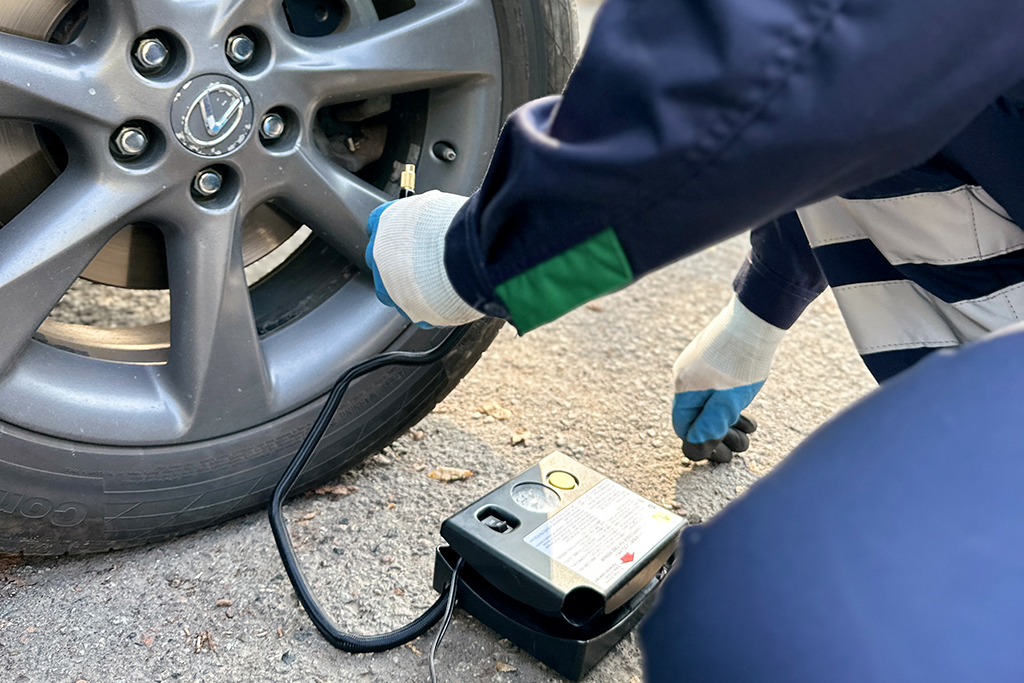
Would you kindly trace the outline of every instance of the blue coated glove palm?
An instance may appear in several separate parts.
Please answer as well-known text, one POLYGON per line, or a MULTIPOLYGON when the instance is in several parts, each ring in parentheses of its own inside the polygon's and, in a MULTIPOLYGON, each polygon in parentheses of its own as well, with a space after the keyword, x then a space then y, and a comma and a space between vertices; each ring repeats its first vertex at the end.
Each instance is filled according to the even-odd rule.
POLYGON ((381 303, 394 308, 405 317, 410 317, 396 305, 385 288, 373 256, 375 241, 380 219, 385 210, 399 200, 392 200, 377 207, 369 216, 367 222, 367 229, 369 236, 369 241, 365 253, 365 260, 372 273, 376 296, 381 303))
POLYGON ((675 394, 673 402, 672 417, 674 430, 684 440, 693 443, 702 443, 726 438, 730 429, 740 420, 741 413, 752 401, 763 385, 764 381, 724 390, 683 391, 675 394))
POLYGON ((732 453, 746 450, 749 445, 748 434, 756 429, 756 423, 741 414, 761 389, 768 375, 773 357, 784 331, 769 324, 748 310, 734 297, 728 306, 687 346, 674 365, 675 389, 672 412, 673 429, 684 442, 684 452, 691 460, 704 459, 725 462, 731 459, 732 453))

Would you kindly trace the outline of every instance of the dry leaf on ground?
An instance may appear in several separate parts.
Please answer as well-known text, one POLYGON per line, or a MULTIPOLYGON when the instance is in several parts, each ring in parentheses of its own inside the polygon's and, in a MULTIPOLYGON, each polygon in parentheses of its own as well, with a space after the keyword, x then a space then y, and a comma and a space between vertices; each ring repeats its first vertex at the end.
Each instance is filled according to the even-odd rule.
POLYGON ((517 670, 514 666, 497 660, 495 667, 496 671, 501 672, 513 672, 517 670))
POLYGON ((440 466, 435 468, 428 473, 428 477, 444 482, 450 482, 467 479, 475 474, 472 471, 464 469, 444 466, 440 466))
POLYGON ((509 420, 512 416, 512 411, 502 406, 496 401, 491 400, 485 403, 479 408, 479 412, 483 413, 499 420, 509 420))
POLYGON ((325 485, 314 489, 314 493, 322 495, 327 494, 332 495, 347 496, 357 490, 357 487, 353 486, 339 485, 325 485))
POLYGON ((213 641, 211 635, 207 629, 196 635, 195 642, 195 653, 199 653, 204 649, 211 651, 216 650, 216 645, 213 641))
POLYGON ((532 433, 527 429, 523 427, 518 427, 511 435, 511 444, 514 446, 518 444, 527 445, 527 440, 533 437, 532 433))

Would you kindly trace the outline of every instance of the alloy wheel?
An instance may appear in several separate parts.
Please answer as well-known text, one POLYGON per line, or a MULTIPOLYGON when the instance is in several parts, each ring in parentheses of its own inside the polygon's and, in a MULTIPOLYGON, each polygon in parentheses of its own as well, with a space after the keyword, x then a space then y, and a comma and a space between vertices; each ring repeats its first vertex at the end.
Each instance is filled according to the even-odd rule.
POLYGON ((484 172, 501 118, 501 65, 492 4, 478 0, 287 1, 275 0, 17 0, 0 17, 0 116, 0 255, 0 420, 47 435, 98 444, 138 446, 208 440, 271 421, 321 396, 345 367, 392 344, 408 323, 376 301, 363 259, 366 215, 396 194, 397 169, 407 162, 418 163, 421 187, 468 193, 484 172), (169 290, 169 319, 118 330, 58 321, 50 313, 81 277, 117 288, 169 290), (289 251, 283 263, 271 262, 285 245, 289 251))

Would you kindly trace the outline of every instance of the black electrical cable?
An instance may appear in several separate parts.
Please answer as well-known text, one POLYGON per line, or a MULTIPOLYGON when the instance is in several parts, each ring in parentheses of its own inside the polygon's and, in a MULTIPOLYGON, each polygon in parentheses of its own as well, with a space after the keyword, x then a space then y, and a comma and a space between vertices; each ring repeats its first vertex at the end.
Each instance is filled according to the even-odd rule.
POLYGON ((452 617, 457 599, 458 577, 459 572, 465 562, 461 556, 454 567, 448 589, 447 605, 444 614, 443 619, 431 647, 428 660, 430 679, 430 683, 437 683, 435 668, 436 651, 440 644, 446 633, 452 617))
MULTIPOLYGON (((274 491, 269 508, 269 521, 284 566, 300 602, 318 630, 329 643, 342 650, 354 653, 379 652, 395 648, 420 636, 441 619, 447 608, 449 612, 454 609, 455 589, 450 590, 447 596, 443 593, 428 610, 407 625, 389 633, 367 636, 346 633, 340 630, 320 605, 305 580, 293 549, 282 510, 283 502, 315 450, 351 382, 361 376, 386 366, 421 366, 441 361, 462 339, 470 327, 465 326, 453 329, 441 343, 430 349, 418 352, 397 351, 384 353, 357 364, 345 372, 334 386, 314 423, 274 491)), ((453 573, 453 586, 457 575, 453 573)))

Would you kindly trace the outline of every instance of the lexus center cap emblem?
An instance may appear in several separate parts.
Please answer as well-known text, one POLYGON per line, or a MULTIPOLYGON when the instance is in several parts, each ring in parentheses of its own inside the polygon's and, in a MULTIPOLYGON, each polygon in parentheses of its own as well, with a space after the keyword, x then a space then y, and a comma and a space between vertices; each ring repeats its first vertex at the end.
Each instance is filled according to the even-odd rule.
POLYGON ((249 136, 253 128, 254 115, 251 99, 239 83, 224 76, 211 74, 198 77, 184 84, 175 95, 171 110, 171 123, 175 136, 184 147, 201 156, 216 157, 228 154, 238 148, 249 136))

